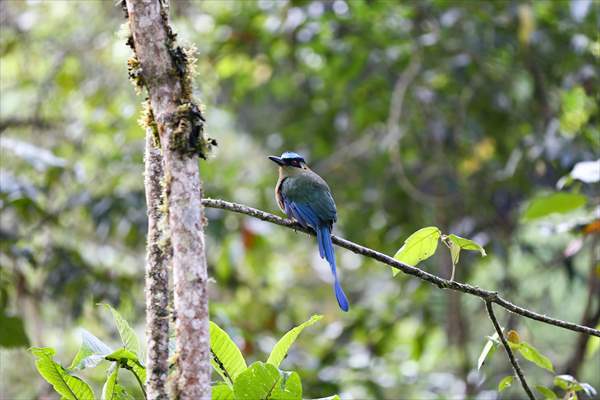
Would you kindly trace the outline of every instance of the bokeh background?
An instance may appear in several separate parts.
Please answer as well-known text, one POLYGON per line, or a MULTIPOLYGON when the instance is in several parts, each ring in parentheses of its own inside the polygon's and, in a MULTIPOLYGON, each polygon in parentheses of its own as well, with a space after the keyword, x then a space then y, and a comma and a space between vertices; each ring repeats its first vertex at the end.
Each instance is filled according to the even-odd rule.
MULTIPOLYGON (((597 237, 578 228, 593 221, 599 185, 565 178, 577 162, 598 159, 600 144, 598 99, 600 3, 591 0, 553 1, 244 1, 171 1, 171 19, 181 43, 197 46, 196 96, 206 105, 207 132, 219 141, 219 150, 211 160, 200 164, 205 194, 279 213, 272 192, 278 176, 267 155, 296 150, 330 183, 338 206, 337 234, 393 256, 410 233, 429 224, 484 244, 489 256, 462 254, 456 279, 498 291, 516 303, 555 317, 580 322, 587 307, 600 308, 589 287, 598 274, 597 237), (586 196, 586 205, 572 212, 526 221, 522 213, 534 198, 560 191, 586 196)), ((135 94, 125 69, 130 52, 125 43, 122 11, 111 1, 7 1, 1 1, 0 69, 1 195, 0 285, 4 338, 0 351, 1 399, 54 398, 26 350, 28 345, 57 347, 57 359, 67 365, 77 350, 81 326, 110 343, 119 341, 108 314, 96 303, 113 303, 143 336, 144 326, 143 280, 146 221, 143 185, 143 131, 136 123, 144 96, 135 94)), ((477 372, 477 358, 492 328, 480 299, 444 291, 402 274, 393 279, 389 268, 341 249, 336 251, 343 284, 351 300, 351 312, 341 314, 332 295, 328 266, 319 258, 315 241, 299 233, 226 212, 207 209, 211 318, 230 333, 248 360, 264 360, 280 335, 317 312, 326 318, 303 333, 283 366, 300 372, 306 399, 340 393, 344 399, 497 398, 496 385, 511 368, 501 351, 477 372)), ((550 357, 559 373, 575 365, 577 378, 600 387, 600 352, 584 344, 584 355, 578 354, 578 334, 498 311, 499 321, 550 357)), ((448 278, 451 266, 447 249, 440 247, 436 255, 419 267, 448 278)), ((529 382, 551 386, 552 375, 522 360, 529 382)), ((104 375, 100 369, 85 374, 99 388, 104 375)), ((502 396, 516 399, 524 394, 516 384, 502 396)))

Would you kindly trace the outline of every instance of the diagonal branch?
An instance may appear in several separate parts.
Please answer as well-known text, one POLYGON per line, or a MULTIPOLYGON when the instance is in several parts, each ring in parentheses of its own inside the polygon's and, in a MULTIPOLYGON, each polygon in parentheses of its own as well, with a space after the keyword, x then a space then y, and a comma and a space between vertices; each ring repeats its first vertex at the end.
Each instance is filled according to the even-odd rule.
MULTIPOLYGON (((357 244, 348 240, 332 235, 332 240, 334 244, 347 249, 355 253, 374 259, 406 274, 411 275, 435 285, 442 289, 450 289, 479 297, 487 301, 495 303, 513 313, 548 324, 574 331, 600 337, 600 330, 546 316, 516 305, 499 296, 497 292, 454 281, 450 281, 404 263, 400 262, 389 256, 369 248, 357 244)), ((205 199, 201 200, 204 207, 221 209, 247 215, 268 222, 306 233, 314 236, 315 234, 312 230, 304 228, 292 220, 282 218, 266 212, 240 204, 230 202, 219 199, 205 199)))
POLYGON ((485 300, 486 308, 489 316, 500 339, 507 353, 509 360, 512 365, 514 371, 518 377, 524 390, 528 396, 530 400, 535 400, 535 397, 532 392, 526 381, 523 373, 505 337, 494 313, 492 304, 490 300, 485 300))

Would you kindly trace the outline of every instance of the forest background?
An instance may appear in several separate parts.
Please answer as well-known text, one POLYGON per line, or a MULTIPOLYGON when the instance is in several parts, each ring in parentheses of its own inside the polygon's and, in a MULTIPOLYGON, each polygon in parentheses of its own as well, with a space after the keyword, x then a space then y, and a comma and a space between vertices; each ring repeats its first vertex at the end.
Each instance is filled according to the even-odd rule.
MULTIPOLYGON (((172 1, 171 21, 181 43, 197 46, 196 97, 204 103, 208 134, 219 141, 219 151, 201 167, 205 196, 230 200, 279 214, 274 198, 276 170, 266 156, 294 149, 331 185, 338 207, 337 235, 393 256, 410 234, 423 226, 437 226, 444 232, 469 237, 485 247, 488 257, 464 253, 457 267, 456 280, 498 291, 509 300, 535 311, 595 327, 600 317, 598 233, 591 228, 598 215, 597 161, 600 151, 598 87, 600 5, 588 0, 519 2, 437 1, 172 1)), ((136 96, 128 80, 126 66, 130 53, 121 30, 123 12, 109 1, 4 1, 0 3, 0 104, 1 162, 0 291, 3 327, 0 354, 0 395, 7 399, 42 398, 52 392, 37 372, 27 346, 51 346, 65 365, 77 350, 82 326, 99 337, 118 339, 109 316, 97 303, 111 303, 144 336, 143 281, 146 223, 143 171, 144 132, 136 122, 144 96, 136 96)), ((344 398, 496 398, 498 381, 512 371, 505 357, 497 355, 478 371, 477 360, 493 329, 480 299, 437 288, 402 274, 392 278, 391 268, 338 248, 338 265, 352 308, 348 314, 340 313, 331 292, 328 266, 319 258, 315 240, 290 230, 219 210, 207 209, 207 251, 210 283, 210 316, 235 339, 247 360, 262 360, 282 333, 317 313, 325 317, 302 335, 284 363, 302 375, 304 397, 313 398, 339 393, 344 398)), ((515 331, 551 360, 557 373, 569 373, 597 388, 600 384, 600 353, 595 342, 568 331, 497 311, 501 324, 515 331)), ((441 250, 418 267, 448 279, 452 266, 449 253, 441 250)), ((553 375, 522 360, 523 369, 531 382, 551 387, 553 375)), ((105 372, 86 370, 85 378, 100 387, 105 372)), ((523 395, 514 384, 506 396, 523 395)))

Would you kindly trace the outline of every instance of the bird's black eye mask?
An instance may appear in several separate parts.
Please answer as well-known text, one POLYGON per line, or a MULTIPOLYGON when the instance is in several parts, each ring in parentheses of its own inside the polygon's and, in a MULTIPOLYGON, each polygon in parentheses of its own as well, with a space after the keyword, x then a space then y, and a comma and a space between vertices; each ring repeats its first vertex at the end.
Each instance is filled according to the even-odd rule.
POLYGON ((286 159, 285 161, 287 165, 298 168, 302 168, 302 163, 304 163, 304 160, 301 158, 296 158, 292 159, 286 159))

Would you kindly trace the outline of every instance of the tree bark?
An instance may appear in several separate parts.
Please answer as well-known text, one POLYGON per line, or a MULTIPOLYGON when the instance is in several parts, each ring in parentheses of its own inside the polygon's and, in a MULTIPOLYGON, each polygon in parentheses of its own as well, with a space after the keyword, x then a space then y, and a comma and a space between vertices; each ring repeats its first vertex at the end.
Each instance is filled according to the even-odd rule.
POLYGON ((168 364, 169 317, 168 306, 169 295, 168 278, 168 266, 171 254, 170 244, 163 241, 164 237, 161 231, 161 225, 164 217, 161 212, 162 205, 162 192, 161 183, 163 179, 163 172, 162 157, 158 148, 154 145, 153 130, 148 128, 146 134, 145 159, 145 186, 148 221, 146 272, 145 278, 147 355, 146 360, 147 375, 146 386, 147 397, 151 400, 163 400, 168 399, 167 388, 168 364))
POLYGON ((136 85, 147 87, 152 112, 161 143, 164 166, 163 194, 168 216, 168 227, 173 253, 174 306, 176 318, 177 370, 175 378, 174 397, 182 399, 210 399, 210 352, 209 348, 207 274, 203 230, 204 220, 201 199, 201 183, 199 174, 197 145, 202 126, 203 117, 191 98, 189 59, 183 49, 175 44, 175 35, 170 28, 165 3, 159 0, 126 0, 127 11, 132 37, 132 42, 136 57, 130 60, 130 76, 136 85))

